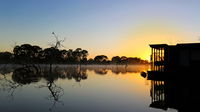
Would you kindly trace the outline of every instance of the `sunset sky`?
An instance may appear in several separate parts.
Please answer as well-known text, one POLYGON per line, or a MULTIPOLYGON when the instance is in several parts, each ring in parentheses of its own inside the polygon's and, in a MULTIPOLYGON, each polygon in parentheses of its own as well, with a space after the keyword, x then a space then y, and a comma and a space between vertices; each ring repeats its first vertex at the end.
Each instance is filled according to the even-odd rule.
POLYGON ((96 55, 104 54, 110 57, 118 55, 120 56, 135 57, 140 57, 143 59, 149 59, 150 52, 148 44, 164 43, 169 44, 173 44, 185 42, 200 42, 200 0, 0 0, 0 51, 12 51, 12 47, 16 41, 17 45, 27 43, 41 46, 43 48, 49 47, 49 43, 54 42, 55 40, 50 32, 56 32, 60 39, 67 38, 63 44, 66 47, 61 49, 74 49, 79 48, 88 49, 90 56, 88 57, 93 57, 96 55))

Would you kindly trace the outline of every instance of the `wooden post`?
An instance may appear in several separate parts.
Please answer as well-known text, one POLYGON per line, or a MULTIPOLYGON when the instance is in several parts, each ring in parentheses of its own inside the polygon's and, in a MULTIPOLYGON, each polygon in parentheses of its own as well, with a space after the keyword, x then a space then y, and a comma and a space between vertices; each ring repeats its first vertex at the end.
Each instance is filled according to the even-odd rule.
POLYGON ((153 69, 155 72, 155 48, 153 48, 153 69))
POLYGON ((151 65, 151 70, 153 70, 153 48, 151 48, 151 61, 150 59, 151 65))

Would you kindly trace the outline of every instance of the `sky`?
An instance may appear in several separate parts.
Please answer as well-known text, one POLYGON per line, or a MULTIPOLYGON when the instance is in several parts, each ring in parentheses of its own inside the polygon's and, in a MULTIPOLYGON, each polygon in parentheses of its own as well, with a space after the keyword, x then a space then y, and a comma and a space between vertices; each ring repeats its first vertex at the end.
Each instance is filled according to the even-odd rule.
POLYGON ((89 51, 89 57, 93 58, 94 56, 103 54, 109 57, 115 56, 140 57, 149 60, 150 56, 150 49, 149 44, 172 44, 183 43, 200 42, 200 0, 0 0, 0 52, 5 51, 12 51, 14 45, 20 45, 26 43, 34 45, 38 45, 44 48, 48 48, 50 43, 55 42, 55 38, 53 37, 52 32, 56 32, 60 40, 65 39, 63 43, 64 47, 63 49, 72 49, 81 48, 89 51))

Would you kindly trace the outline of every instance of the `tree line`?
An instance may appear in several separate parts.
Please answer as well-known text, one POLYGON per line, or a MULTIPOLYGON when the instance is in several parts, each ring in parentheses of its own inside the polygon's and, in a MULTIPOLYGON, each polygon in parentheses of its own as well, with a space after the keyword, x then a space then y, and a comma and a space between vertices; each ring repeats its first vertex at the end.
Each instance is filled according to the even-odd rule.
POLYGON ((146 60, 143 60, 139 58, 135 57, 115 56, 111 58, 111 60, 110 61, 106 55, 98 55, 93 58, 88 59, 88 55, 89 55, 88 51, 80 48, 74 49, 76 50, 70 49, 69 50, 63 49, 59 49, 56 47, 51 47, 43 49, 40 46, 27 44, 21 44, 23 45, 18 45, 13 48, 13 52, 0 52, 0 63, 3 64, 13 63, 14 64, 51 64, 49 65, 56 64, 115 64, 119 65, 124 64, 146 64, 150 63, 146 60))

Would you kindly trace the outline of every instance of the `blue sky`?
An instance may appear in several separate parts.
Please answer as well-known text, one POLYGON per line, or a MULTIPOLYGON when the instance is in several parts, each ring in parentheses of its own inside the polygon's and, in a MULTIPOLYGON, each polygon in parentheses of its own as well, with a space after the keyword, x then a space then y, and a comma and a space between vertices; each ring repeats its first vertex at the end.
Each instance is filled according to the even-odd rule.
MULTIPOLYGON (((178 42, 198 42, 198 36, 200 36, 200 0, 126 0, 0 0, 0 51, 4 51, 6 50, 11 51, 12 47, 15 41, 19 44, 27 43, 40 45, 44 48, 49 46, 47 45, 55 40, 50 33, 54 31, 59 35, 60 39, 66 38, 64 43, 65 49, 74 49, 80 47, 89 50, 90 55, 92 56, 100 54, 105 54, 109 56, 119 55, 134 56, 140 56, 142 55, 138 48, 139 47, 145 47, 141 50, 148 50, 148 43, 158 43, 157 39, 151 39, 151 37, 145 37, 138 36, 137 31, 145 28, 158 27, 154 29, 170 29, 169 33, 174 32, 172 33, 184 35, 177 38, 177 36, 166 37, 164 38, 160 37, 161 42, 166 43, 172 43, 174 44, 178 42), (131 42, 134 46, 129 45, 125 46, 127 41, 131 42), (148 42, 142 43, 141 41, 145 39, 148 42), (137 43, 141 42, 141 44, 137 43)), ((139 33, 145 34, 147 30, 143 30, 139 33)))

